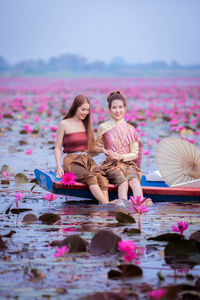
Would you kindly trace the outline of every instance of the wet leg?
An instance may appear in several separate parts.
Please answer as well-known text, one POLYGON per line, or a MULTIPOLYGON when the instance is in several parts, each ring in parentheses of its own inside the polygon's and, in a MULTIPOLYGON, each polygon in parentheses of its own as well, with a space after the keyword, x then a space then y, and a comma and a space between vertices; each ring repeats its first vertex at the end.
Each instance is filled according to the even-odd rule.
POLYGON ((123 199, 127 200, 128 187, 128 183, 129 182, 125 181, 119 185, 118 190, 118 197, 119 199, 123 199))
POLYGON ((91 184, 93 185, 89 185, 89 188, 92 194, 99 202, 99 204, 104 204, 108 203, 108 201, 105 196, 103 192, 100 188, 98 184, 91 184))
POLYGON ((137 196, 141 196, 141 199, 143 199, 143 193, 141 185, 137 178, 133 178, 133 179, 129 181, 129 184, 132 190, 134 197, 135 199, 136 197, 137 196))

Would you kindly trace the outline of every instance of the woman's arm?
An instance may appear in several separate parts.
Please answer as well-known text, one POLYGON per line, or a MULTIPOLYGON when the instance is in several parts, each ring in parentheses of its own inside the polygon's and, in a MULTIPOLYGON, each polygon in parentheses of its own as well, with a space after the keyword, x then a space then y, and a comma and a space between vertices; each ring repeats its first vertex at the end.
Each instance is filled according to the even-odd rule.
POLYGON ((116 152, 112 152, 109 156, 112 158, 117 160, 121 160, 125 162, 127 161, 131 161, 136 159, 138 158, 139 148, 139 143, 137 142, 135 142, 130 144, 130 152, 126 154, 120 154, 116 152))
POLYGON ((57 178, 61 178, 64 173, 63 169, 61 165, 61 157, 62 145, 64 133, 64 126, 63 121, 61 121, 58 127, 56 134, 56 142, 54 154, 55 154, 56 165, 57 171, 56 176, 57 178))
POLYGON ((99 153, 104 153, 105 155, 109 155, 110 151, 109 151, 104 148, 103 135, 103 134, 105 130, 103 126, 101 124, 98 128, 97 135, 96 139, 95 144, 94 152, 99 153))

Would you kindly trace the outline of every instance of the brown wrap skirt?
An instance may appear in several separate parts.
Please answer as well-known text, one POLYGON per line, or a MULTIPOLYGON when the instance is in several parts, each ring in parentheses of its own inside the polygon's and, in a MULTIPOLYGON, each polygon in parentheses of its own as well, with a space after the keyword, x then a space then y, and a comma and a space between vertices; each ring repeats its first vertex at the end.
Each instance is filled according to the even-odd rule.
POLYGON ((64 172, 71 172, 76 176, 76 180, 79 182, 84 183, 90 185, 98 184, 101 189, 103 190, 107 190, 108 188, 108 181, 104 173, 95 162, 92 157, 88 154, 68 154, 65 157, 63 161, 63 166, 64 172))
POLYGON ((104 171, 107 177, 111 182, 112 183, 116 185, 117 187, 123 183, 123 182, 132 180, 134 178, 138 179, 139 183, 140 182, 142 177, 142 173, 139 167, 132 161, 123 162, 121 161, 117 161, 116 159, 108 158, 102 163, 101 168, 101 170, 104 171))

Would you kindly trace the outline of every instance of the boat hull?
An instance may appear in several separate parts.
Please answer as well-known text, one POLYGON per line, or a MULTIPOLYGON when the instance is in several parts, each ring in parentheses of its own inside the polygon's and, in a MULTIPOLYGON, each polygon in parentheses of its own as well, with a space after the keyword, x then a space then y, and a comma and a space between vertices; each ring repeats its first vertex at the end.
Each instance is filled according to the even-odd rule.
MULTIPOLYGON (((172 188, 168 186, 164 181, 147 181, 145 176, 143 175, 141 183, 144 195, 144 197, 149 197, 155 202, 189 202, 193 201, 200 202, 200 188, 176 187, 172 188)), ((80 183, 76 183, 72 186, 66 186, 62 183, 60 179, 56 178, 55 172, 47 171, 42 171, 38 169, 35 169, 34 172, 37 179, 41 187, 50 192, 55 194, 59 194, 68 196, 77 197, 84 199, 94 199, 87 185, 80 183)), ((117 192, 117 188, 114 184, 109 184, 109 200, 118 199, 117 192)), ((133 194, 129 191, 129 197, 133 194)))

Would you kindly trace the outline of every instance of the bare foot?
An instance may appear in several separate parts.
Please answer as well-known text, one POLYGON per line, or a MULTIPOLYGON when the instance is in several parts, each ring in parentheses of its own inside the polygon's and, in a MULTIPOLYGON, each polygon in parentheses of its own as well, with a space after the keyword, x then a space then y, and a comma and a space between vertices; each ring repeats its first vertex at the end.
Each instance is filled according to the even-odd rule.
POLYGON ((111 201, 108 203, 118 206, 126 207, 130 205, 129 204, 128 200, 122 199, 116 199, 111 201))
POLYGON ((153 203, 151 198, 147 198, 144 203, 146 206, 153 206, 153 203))

